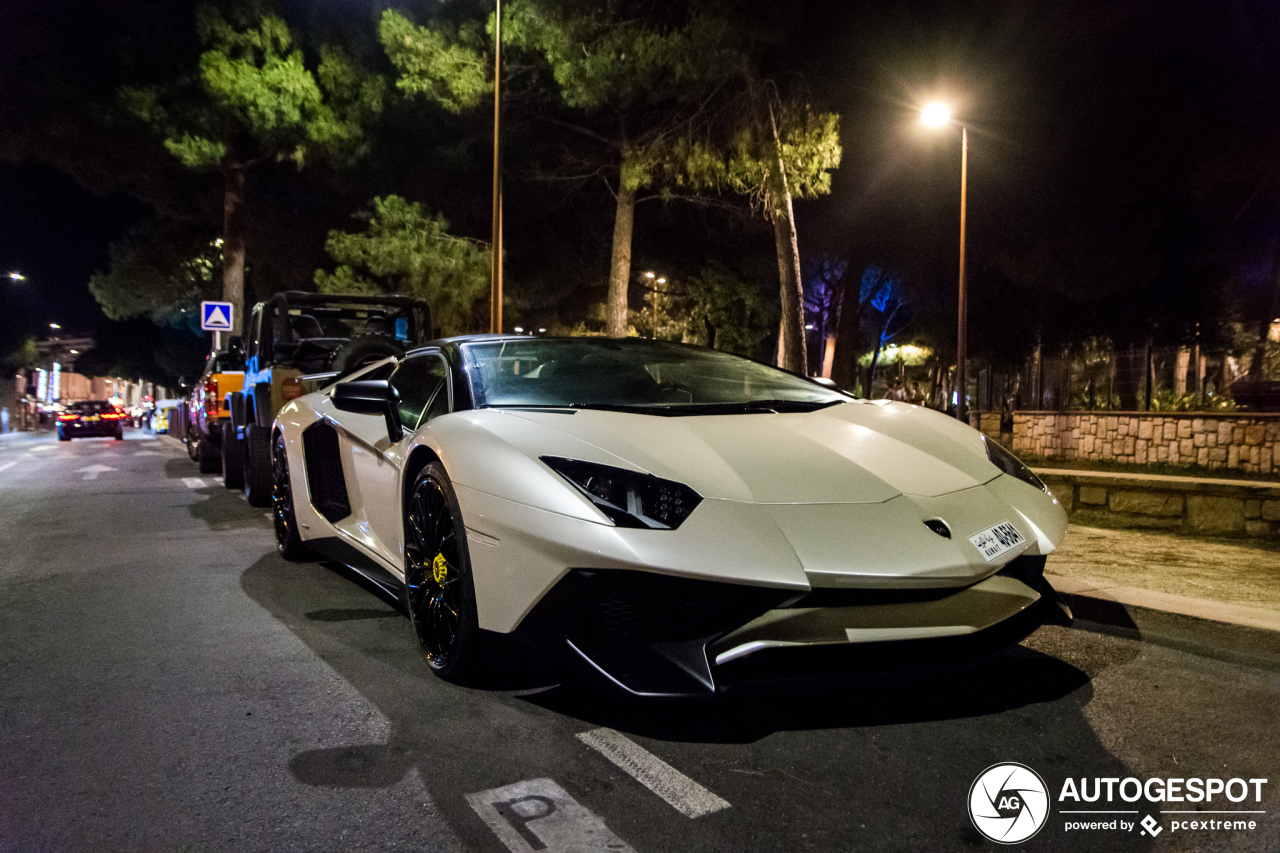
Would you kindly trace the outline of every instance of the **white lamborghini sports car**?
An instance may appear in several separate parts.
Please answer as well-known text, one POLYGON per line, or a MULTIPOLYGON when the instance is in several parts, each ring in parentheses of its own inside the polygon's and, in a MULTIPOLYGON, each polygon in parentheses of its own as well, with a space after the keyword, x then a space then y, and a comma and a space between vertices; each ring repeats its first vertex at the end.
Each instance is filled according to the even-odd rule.
POLYGON ((720 351, 641 339, 475 336, 448 339, 361 370, 284 405, 273 428, 274 516, 279 550, 294 560, 316 553, 350 565, 401 600, 431 667, 446 678, 460 678, 486 664, 480 647, 496 633, 522 642, 502 646, 556 652, 634 694, 673 696, 715 693, 723 685, 769 672, 844 671, 905 660, 926 665, 971 657, 1015 643, 1043 623, 1071 617, 1043 576, 1044 558, 1062 541, 1068 524, 1064 510, 1031 471, 999 445, 943 414, 903 403, 854 399, 820 383, 720 351))

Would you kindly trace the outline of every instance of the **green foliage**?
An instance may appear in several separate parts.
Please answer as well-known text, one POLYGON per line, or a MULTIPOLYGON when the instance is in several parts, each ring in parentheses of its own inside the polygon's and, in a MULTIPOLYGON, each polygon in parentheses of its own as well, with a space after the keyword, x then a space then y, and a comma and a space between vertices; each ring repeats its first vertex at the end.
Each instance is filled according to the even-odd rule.
POLYGON ((1151 411, 1233 411, 1238 407, 1230 393, 1204 395, 1194 392, 1179 394, 1169 387, 1157 387, 1151 399, 1151 411))
POLYGON ((96 273, 90 278, 89 289, 108 317, 114 320, 145 316, 160 324, 173 324, 195 316, 194 310, 199 301, 217 297, 221 261, 220 241, 212 241, 182 226, 170 224, 134 230, 125 240, 111 246, 109 271, 96 273))
MULTIPOLYGON (((690 322, 693 329, 714 329, 714 344, 716 348, 742 355, 755 356, 761 341, 777 320, 770 303, 762 295, 759 287, 724 267, 712 266, 703 269, 688 285, 691 299, 690 322)), ((704 339, 698 339, 699 343, 709 343, 704 339)))
POLYGON ((196 75, 166 88, 124 88, 117 99, 123 109, 162 135, 166 149, 190 169, 211 169, 247 165, 268 160, 289 160, 300 168, 313 156, 342 161, 363 154, 363 124, 381 110, 385 81, 361 68, 338 47, 325 46, 314 73, 308 66, 302 52, 294 47, 285 21, 271 14, 227 16, 207 5, 198 9, 198 31, 203 47, 196 75))
POLYGON ((364 232, 330 231, 325 249, 339 266, 332 272, 318 270, 314 277, 319 290, 328 293, 359 293, 398 292, 426 299, 432 308, 433 320, 441 334, 455 334, 475 329, 474 313, 488 292, 490 254, 485 244, 448 234, 448 223, 442 215, 429 216, 421 204, 393 195, 373 199, 372 210, 361 217, 368 220, 364 232))
MULTIPOLYGON (((699 140, 692 143, 684 158, 688 164, 687 182, 694 190, 723 190, 747 196, 756 204, 768 206, 769 158, 779 155, 770 131, 747 112, 739 115, 739 121, 723 142, 711 143, 699 140)), ((782 160, 790 192, 794 197, 813 198, 830 192, 832 174, 841 162, 842 150, 839 140, 839 115, 819 112, 806 102, 791 98, 776 105, 775 112, 782 160)))
MULTIPOLYGON (((710 346, 741 355, 756 356, 761 341, 777 320, 759 287, 724 266, 707 266, 685 284, 667 282, 647 290, 644 297, 645 307, 629 312, 628 323, 632 334, 710 346), (657 297, 657 324, 655 336, 654 298, 657 297)), ((582 333, 590 333, 584 325, 582 333)))
POLYGON ((493 86, 487 75, 488 61, 474 31, 454 32, 415 25, 401 14, 392 10, 385 10, 380 21, 380 37, 388 56, 399 73, 395 86, 406 95, 425 97, 453 114, 477 106, 485 96, 493 91, 493 86))
POLYGON ((5 368, 11 370, 19 370, 37 365, 40 360, 40 354, 34 337, 27 337, 11 352, 5 357, 2 363, 5 368))
POLYGON ((734 41, 732 28, 721 18, 699 14, 679 26, 657 27, 640 18, 592 7, 571 12, 545 0, 518 0, 506 7, 503 29, 511 44, 540 53, 548 63, 566 105, 589 112, 608 107, 620 111, 649 106, 726 81, 741 67, 744 57, 734 41))

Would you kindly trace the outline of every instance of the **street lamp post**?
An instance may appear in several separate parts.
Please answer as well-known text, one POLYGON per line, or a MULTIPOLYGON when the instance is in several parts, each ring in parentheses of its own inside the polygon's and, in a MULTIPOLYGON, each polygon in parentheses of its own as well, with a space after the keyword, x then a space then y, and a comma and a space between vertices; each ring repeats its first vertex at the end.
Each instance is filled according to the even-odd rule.
POLYGON ((500 113, 501 99, 501 0, 495 3, 494 55, 494 119, 493 142, 493 185, 491 263, 491 304, 490 333, 502 334, 503 266, 502 262, 503 248, 501 157, 500 113))
MULTIPOLYGON (((966 262, 967 171, 967 126, 961 123, 962 140, 959 258, 957 329, 956 405, 955 410, 956 418, 967 422, 968 417, 967 402, 967 340, 966 262)), ((926 106, 921 115, 922 122, 929 126, 940 127, 948 125, 951 121, 951 112, 944 104, 934 103, 926 106)))

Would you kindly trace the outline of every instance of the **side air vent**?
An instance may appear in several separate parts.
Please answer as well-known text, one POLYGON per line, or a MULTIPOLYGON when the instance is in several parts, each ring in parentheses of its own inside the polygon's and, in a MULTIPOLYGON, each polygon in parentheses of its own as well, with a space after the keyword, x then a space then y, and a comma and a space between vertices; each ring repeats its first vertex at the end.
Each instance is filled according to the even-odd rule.
POLYGON ((923 521, 927 527, 940 536, 947 539, 951 539, 951 532, 948 526, 943 520, 934 518, 923 521))
POLYGON ((342 470, 337 432, 331 425, 320 421, 302 432, 309 497, 314 508, 331 524, 351 515, 351 509, 342 470))

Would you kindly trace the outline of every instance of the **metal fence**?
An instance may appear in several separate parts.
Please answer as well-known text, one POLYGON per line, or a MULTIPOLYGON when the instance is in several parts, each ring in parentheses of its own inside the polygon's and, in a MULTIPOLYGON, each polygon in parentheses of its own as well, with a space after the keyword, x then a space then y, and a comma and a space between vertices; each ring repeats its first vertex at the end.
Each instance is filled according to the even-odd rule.
POLYGON ((1197 347, 1166 348, 1144 347, 1051 358, 1030 357, 1017 372, 989 368, 977 370, 976 387, 970 386, 971 409, 991 412, 1021 410, 1065 411, 1202 411, 1241 408, 1266 411, 1280 411, 1280 382, 1257 381, 1243 375, 1238 360, 1228 352, 1203 350, 1197 347))

